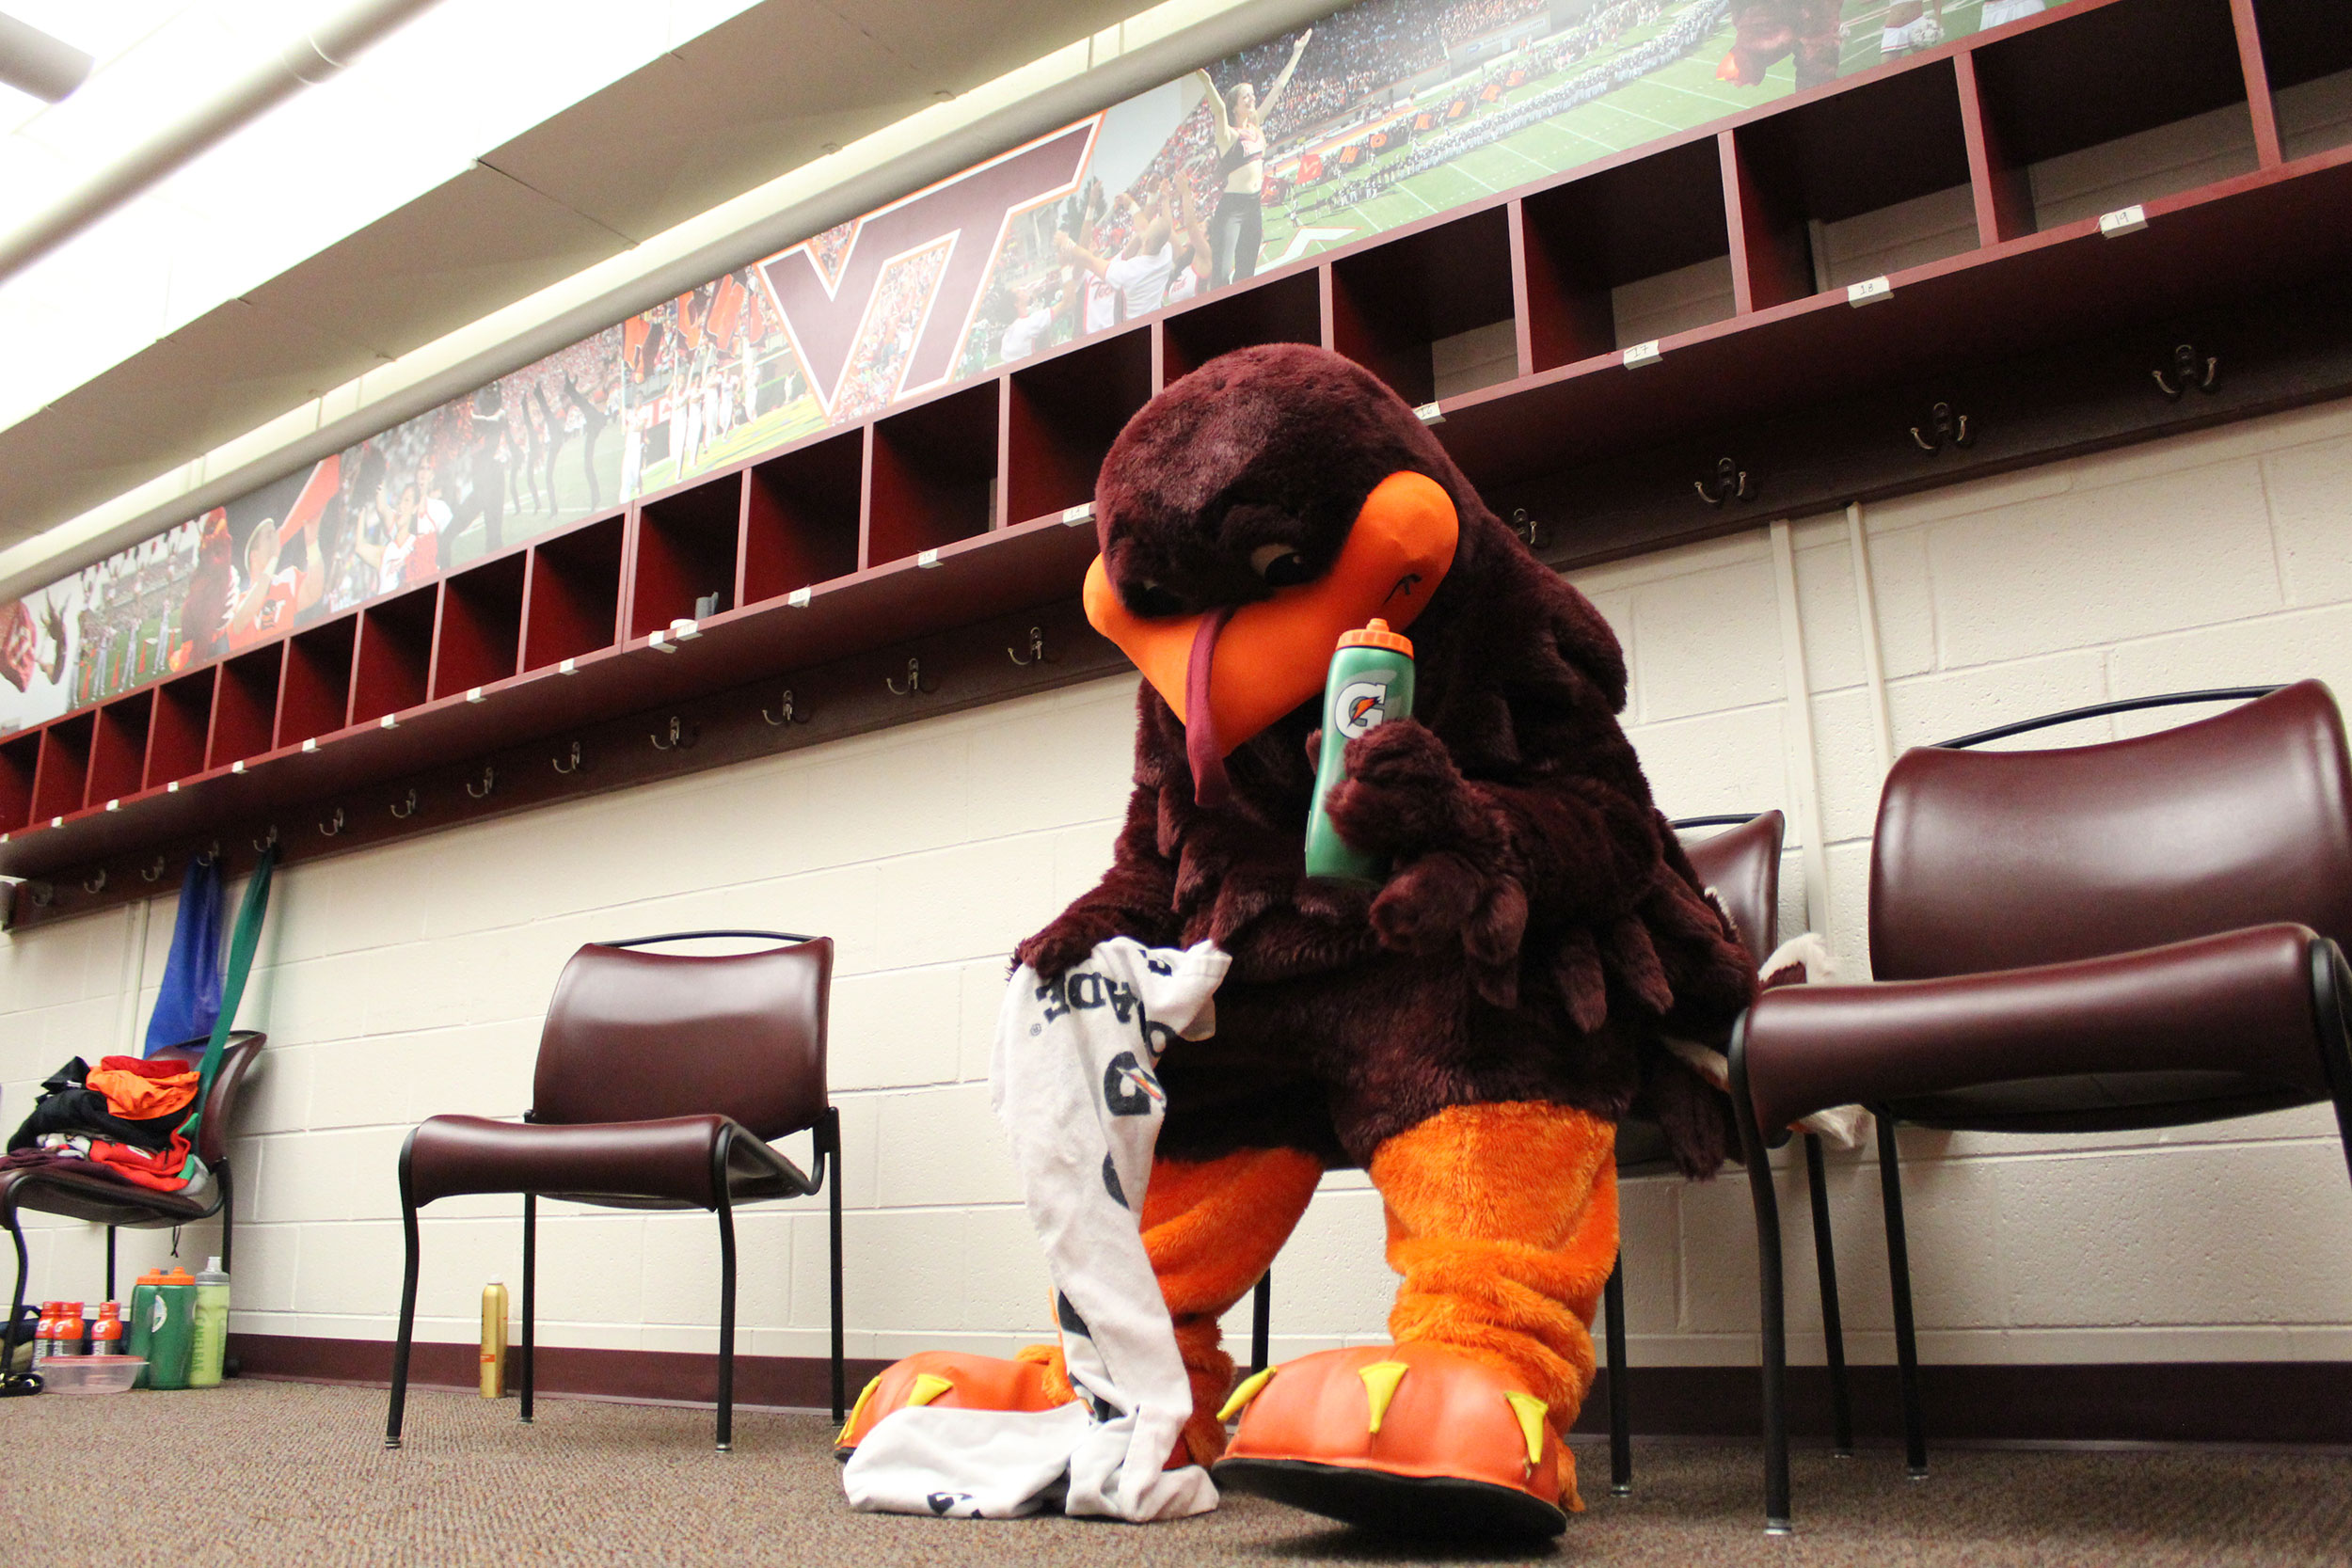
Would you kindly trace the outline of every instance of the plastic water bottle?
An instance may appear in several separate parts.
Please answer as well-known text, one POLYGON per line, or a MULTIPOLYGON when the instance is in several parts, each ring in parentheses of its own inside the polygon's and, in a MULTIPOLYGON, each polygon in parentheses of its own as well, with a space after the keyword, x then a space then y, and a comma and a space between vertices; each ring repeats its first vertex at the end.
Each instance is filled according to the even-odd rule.
POLYGON ((230 1313, 230 1277, 221 1267, 222 1260, 218 1256, 209 1258, 205 1269, 195 1276, 191 1358, 188 1384, 190 1387, 215 1387, 222 1382, 230 1313))
POLYGON ((1414 691, 1414 663, 1410 640, 1391 630, 1384 620, 1375 619, 1364 628, 1342 635, 1330 665, 1324 701, 1320 756, 1306 839, 1305 868, 1308 878, 1375 885, 1386 879, 1386 858, 1349 846, 1330 823, 1325 805, 1329 793, 1347 778, 1343 757, 1348 742, 1389 721, 1411 716, 1414 691))
POLYGON ((110 1299, 100 1306, 97 1319, 90 1331, 87 1353, 92 1355, 117 1356, 123 1354, 124 1326, 120 1318, 120 1305, 110 1299))
POLYGON ((149 1387, 157 1390, 178 1390, 189 1386, 193 1346, 193 1318, 197 1283, 183 1269, 175 1268, 160 1276, 145 1320, 149 1329, 149 1387))
POLYGON ((156 1293, 167 1275, 159 1269, 151 1269, 137 1278, 131 1297, 126 1353, 151 1363, 140 1368, 134 1380, 133 1388, 141 1389, 149 1387, 152 1355, 151 1341, 156 1293))
POLYGON ((78 1356, 85 1354, 83 1302, 68 1302, 62 1303, 52 1342, 52 1354, 57 1356, 78 1356))

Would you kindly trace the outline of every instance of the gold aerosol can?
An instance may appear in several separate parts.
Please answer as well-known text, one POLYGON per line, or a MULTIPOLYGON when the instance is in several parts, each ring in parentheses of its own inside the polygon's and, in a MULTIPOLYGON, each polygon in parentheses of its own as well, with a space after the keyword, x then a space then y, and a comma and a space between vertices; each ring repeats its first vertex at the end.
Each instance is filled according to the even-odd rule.
POLYGON ((501 1281, 494 1280, 486 1285, 483 1293, 480 1358, 480 1394, 484 1399, 497 1399, 504 1396, 509 1317, 509 1300, 506 1289, 501 1281))

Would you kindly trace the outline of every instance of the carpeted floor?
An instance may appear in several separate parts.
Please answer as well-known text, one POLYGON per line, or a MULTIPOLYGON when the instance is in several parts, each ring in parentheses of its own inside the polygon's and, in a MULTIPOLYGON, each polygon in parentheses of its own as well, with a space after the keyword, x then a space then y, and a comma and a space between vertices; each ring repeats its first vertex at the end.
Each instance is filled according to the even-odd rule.
POLYGON ((1512 1562, 1694 1564, 2342 1564, 2352 1560, 2352 1457, 2235 1452, 1944 1451, 1926 1483, 1905 1484, 1897 1454, 1877 1450, 1849 1462, 1801 1451, 1794 1466, 1799 1534, 1776 1541, 1760 1533, 1756 1450, 1740 1446, 1646 1445, 1637 1449, 1637 1495, 1608 1497, 1605 1451, 1580 1449, 1592 1507, 1545 1551, 1481 1551, 1383 1540, 1245 1497, 1199 1520, 1139 1528, 1051 1518, 988 1523, 856 1515, 843 1504, 824 1419, 796 1413, 739 1412, 734 1454, 715 1454, 707 1411, 547 1400, 533 1428, 516 1423, 514 1403, 426 1390, 412 1397, 404 1450, 381 1448, 384 1394, 371 1389, 246 1381, 213 1391, 79 1400, 50 1396, 0 1402, 0 1440, 14 1458, 0 1492, 0 1549, 9 1561, 87 1560, 118 1564, 771 1563, 808 1568, 968 1564, 1085 1568, 1114 1564, 1512 1562))

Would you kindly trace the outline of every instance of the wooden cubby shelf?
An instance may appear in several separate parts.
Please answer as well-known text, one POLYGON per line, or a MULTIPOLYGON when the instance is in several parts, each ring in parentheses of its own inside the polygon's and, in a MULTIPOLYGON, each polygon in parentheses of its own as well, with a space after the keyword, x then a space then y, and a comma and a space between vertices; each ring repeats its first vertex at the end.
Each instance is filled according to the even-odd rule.
POLYGON ((970 654, 974 689, 1002 694, 1114 667, 1071 608, 1095 539, 1073 526, 1118 430, 1156 390, 1219 354, 1258 342, 1320 342, 1353 357, 1433 418, 1436 436, 1501 515, 1522 520, 1555 565, 1597 561, 2352 391, 2352 37, 2337 0, 2078 0, 2026 23, 1942 46, 1315 257, 771 450, 346 615, 0 740, 0 874, 43 879, 12 918, 52 921, 137 894, 157 855, 224 842, 231 858, 280 812, 366 798, 369 830, 328 842, 289 816, 288 853, 312 853, 640 777, 644 767, 700 768, 836 733, 773 713, 783 689, 855 667, 858 726, 900 721, 990 696, 892 696, 911 647, 952 669, 955 627, 993 640, 970 654), (481 760, 558 736, 600 736, 631 751, 602 771, 531 762, 527 789, 481 760), (750 691, 748 739, 654 748, 678 713, 750 691), (1968 452, 1924 451, 1908 433, 1938 400, 1979 398, 1968 452), (2166 403, 2149 377, 2190 340, 2222 363, 2219 386, 2166 403), (1752 499, 1709 498, 1701 480, 1727 454, 1759 480, 1752 499), (1032 623, 1074 650, 1067 661, 1027 665, 1032 623), (2100 218, 2137 203, 2145 216, 2108 238, 2100 218))

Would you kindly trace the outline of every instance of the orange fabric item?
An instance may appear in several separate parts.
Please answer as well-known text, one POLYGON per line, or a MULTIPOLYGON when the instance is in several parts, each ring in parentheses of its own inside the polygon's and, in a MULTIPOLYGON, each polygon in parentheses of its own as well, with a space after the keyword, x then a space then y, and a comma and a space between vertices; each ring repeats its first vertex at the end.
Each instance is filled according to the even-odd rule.
POLYGON ((1184 1446, 1195 1463, 1211 1464, 1225 1449, 1224 1427, 1216 1416, 1232 1384, 1233 1361, 1220 1347, 1218 1319, 1257 1284, 1301 1216, 1323 1172, 1320 1161, 1299 1150, 1280 1148, 1239 1151, 1210 1162, 1154 1161, 1140 1221, 1143 1240, 1171 1317, 1194 1396, 1194 1411, 1184 1429, 1184 1446))
POLYGON ((1247 1405, 1227 1459, 1294 1461, 1407 1477, 1469 1481, 1525 1493, 1548 1505, 1561 1500, 1577 1512, 1572 1455, 1558 1434, 1574 1415, 1541 1419, 1533 1429, 1534 1458, 1530 1457, 1530 1431, 1512 1402, 1512 1395, 1526 1399, 1526 1385, 1509 1371, 1434 1344, 1404 1343, 1323 1352, 1283 1364, 1247 1405), (1374 1431, 1374 1388, 1386 1387, 1386 1400, 1374 1431))
POLYGON ((180 1057, 150 1059, 113 1055, 103 1058, 98 1068, 87 1073, 86 1087, 105 1096, 113 1115, 127 1120, 146 1120, 167 1116, 186 1107, 194 1100, 199 1082, 199 1073, 180 1057))
POLYGON ((852 1449, 882 1418, 915 1402, 948 1408, 1041 1412, 1070 1402, 1069 1385, 1064 1377, 1058 1396, 1048 1386, 1043 1368, 1030 1359, 1010 1360, 955 1352, 925 1352, 904 1358, 882 1372, 861 1395, 835 1444, 838 1450, 852 1449), (944 1380, 947 1386, 926 1399, 916 1399, 923 1379, 944 1380))
MULTIPOLYGON (((1545 1102, 1507 1102, 1450 1108, 1385 1142, 1374 1154, 1369 1173, 1387 1204, 1388 1260, 1404 1277, 1390 1329, 1400 1345, 1435 1344, 1508 1372, 1549 1407, 1555 1431, 1571 1425, 1594 1377, 1591 1325, 1618 1249, 1613 1125, 1581 1110, 1545 1102)), ((1564 1494, 1575 1508, 1573 1459, 1563 1455, 1564 1494)))
MULTIPOLYGON (((1236 610, 1216 636, 1208 684, 1212 726, 1221 756, 1322 690, 1337 639, 1379 615, 1399 632, 1411 625, 1452 565, 1459 537, 1459 519, 1450 497, 1437 482, 1412 470, 1401 470, 1386 478, 1367 498, 1335 562, 1315 581, 1276 591, 1271 598, 1236 610)), ((1187 679, 1205 615, 1150 620, 1136 615, 1120 600, 1099 556, 1085 578, 1084 603, 1089 622, 1126 654, 1184 721, 1187 713, 1187 679)))

